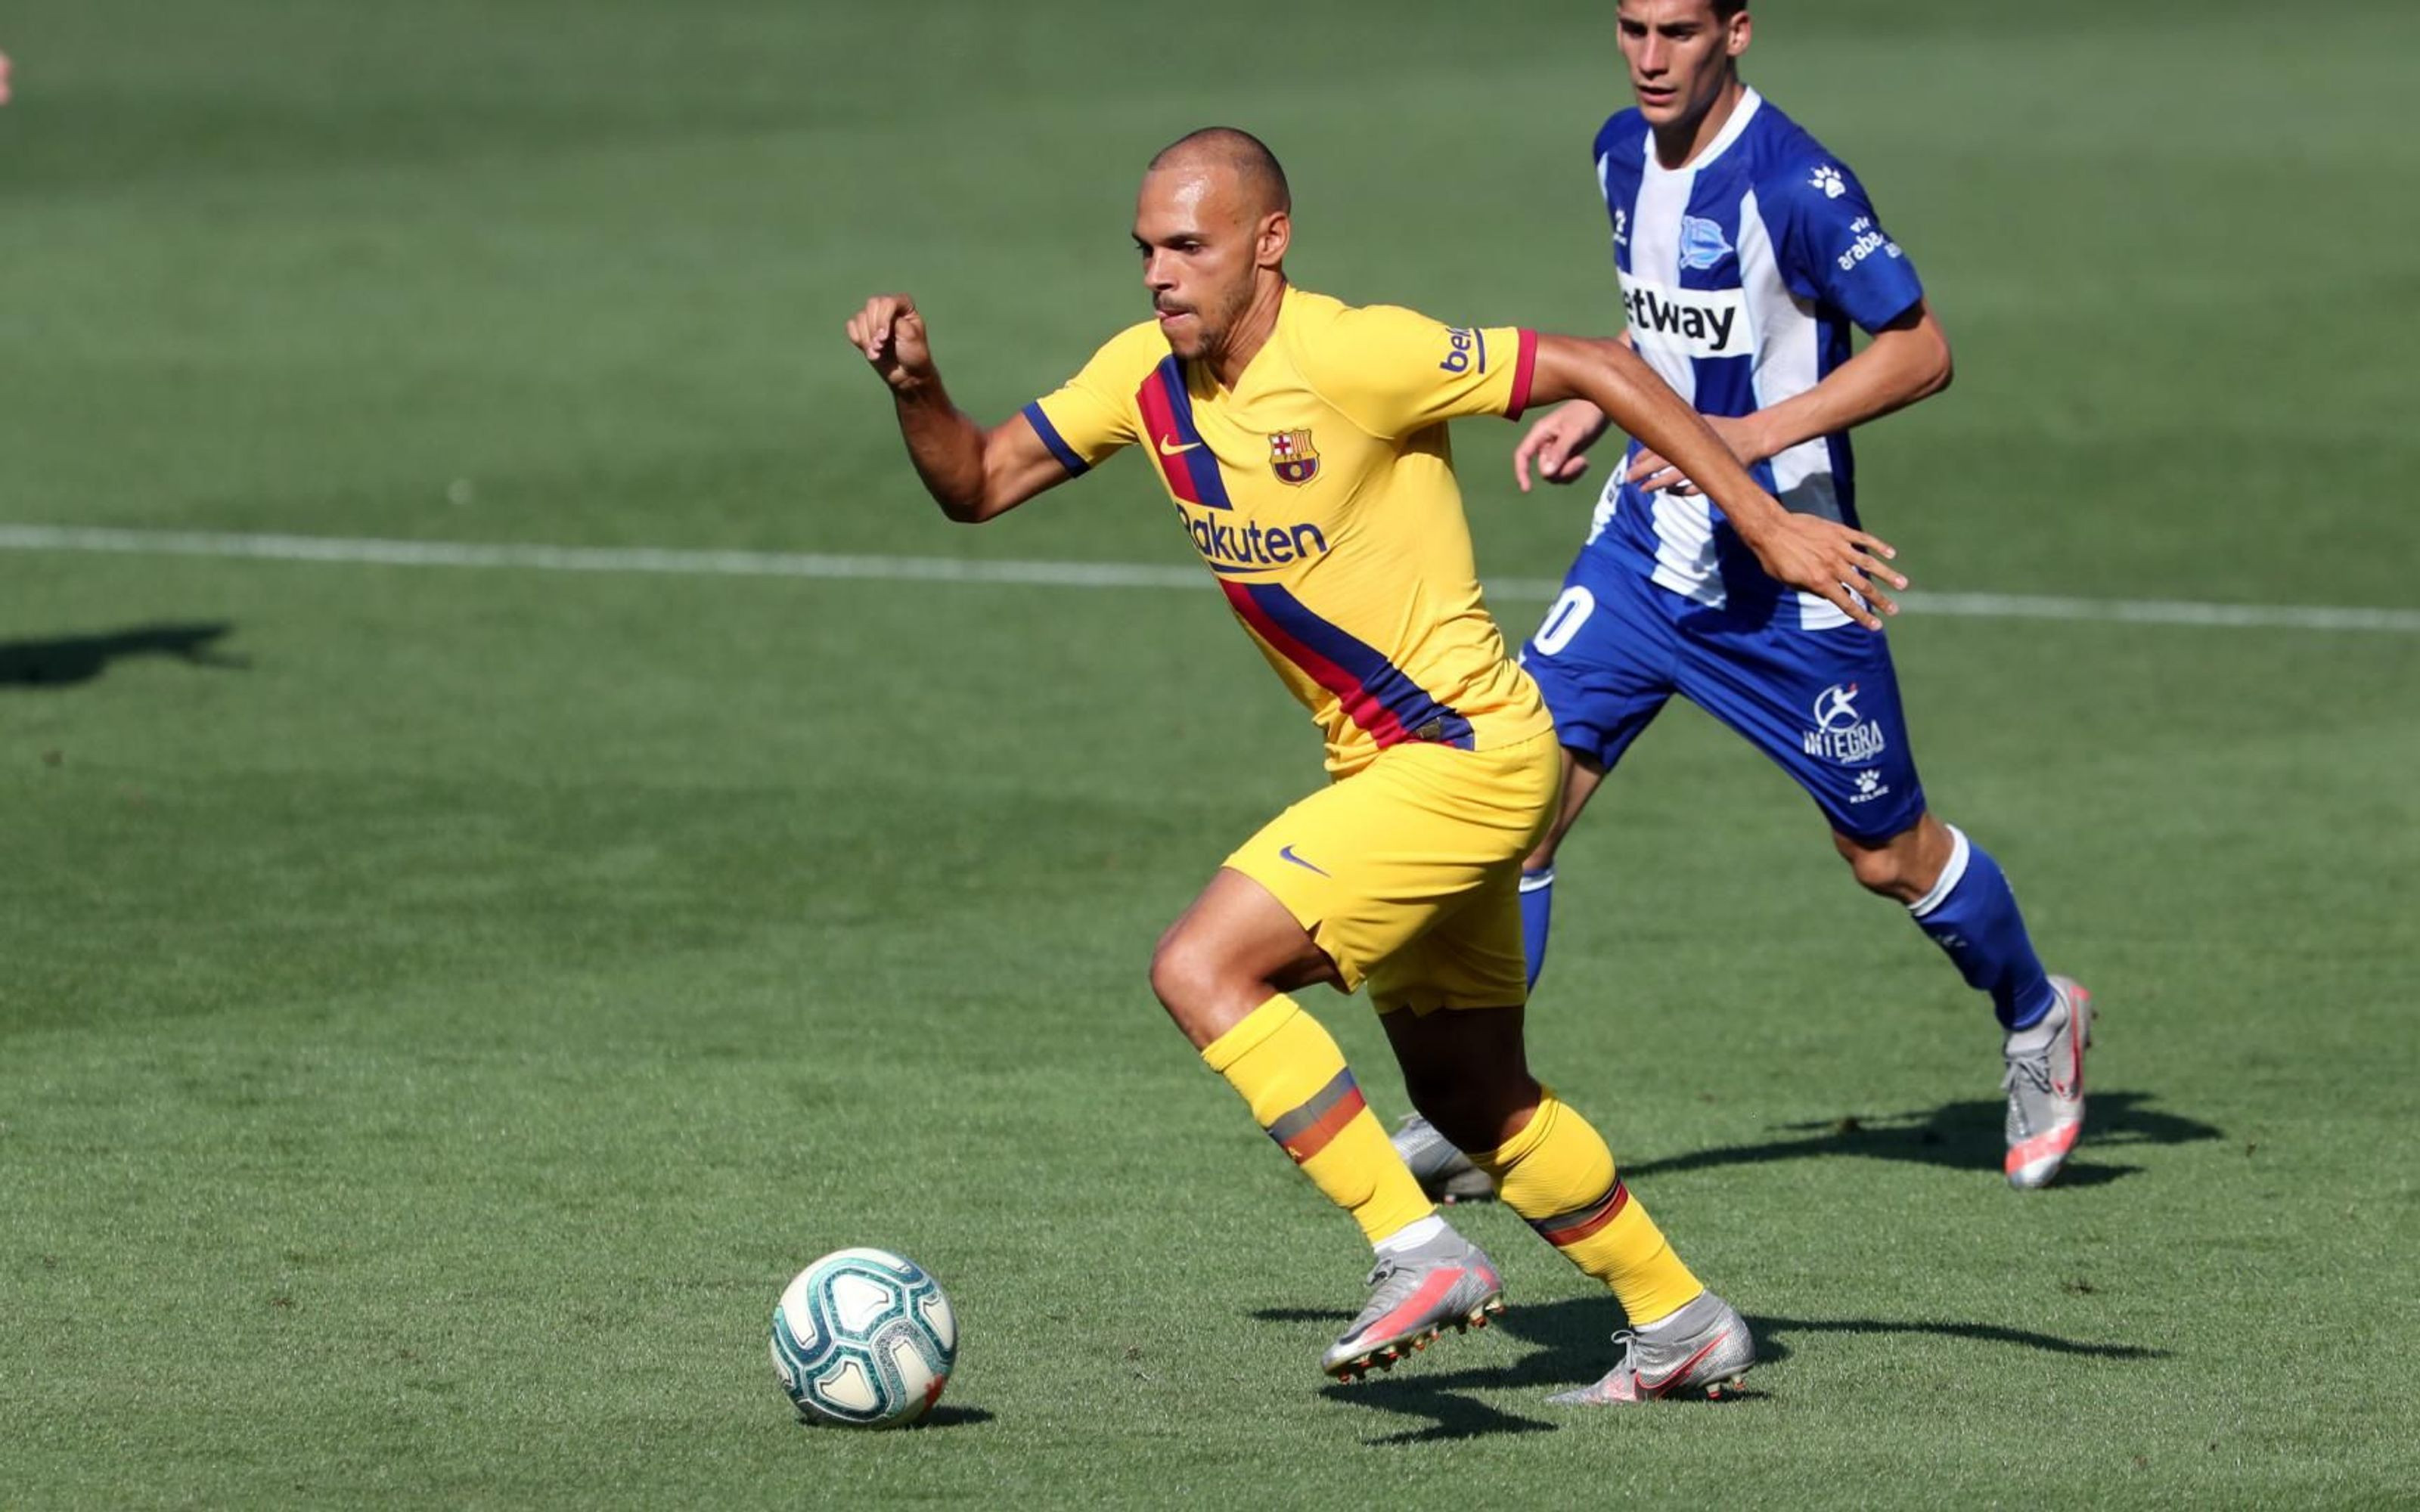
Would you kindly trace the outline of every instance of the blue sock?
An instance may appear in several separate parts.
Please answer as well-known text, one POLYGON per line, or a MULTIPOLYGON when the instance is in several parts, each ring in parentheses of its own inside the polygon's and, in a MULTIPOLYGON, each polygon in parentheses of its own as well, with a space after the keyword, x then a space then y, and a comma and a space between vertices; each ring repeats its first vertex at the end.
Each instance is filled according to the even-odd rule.
POLYGON ((2010 1031, 2033 1026, 2045 1016, 2057 998, 2027 934, 2014 894, 1995 860, 1952 826, 1953 853, 1931 891, 1909 907, 1918 926, 1947 953, 1969 985, 1991 994, 1998 1023, 2010 1031))
POLYGON ((1533 989, 1542 971, 1546 950, 1551 918, 1552 887, 1556 876, 1550 865, 1536 872, 1523 872, 1519 887, 1528 981, 1533 989))

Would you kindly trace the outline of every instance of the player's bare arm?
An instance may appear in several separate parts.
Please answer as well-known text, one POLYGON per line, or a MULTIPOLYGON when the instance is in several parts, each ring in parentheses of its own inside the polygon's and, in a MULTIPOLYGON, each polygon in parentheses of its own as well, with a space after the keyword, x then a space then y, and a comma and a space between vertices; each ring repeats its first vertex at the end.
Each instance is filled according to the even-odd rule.
POLYGON ((1885 564, 1896 550, 1868 532, 1810 516, 1792 515, 1760 486, 1712 427, 1621 342, 1541 334, 1530 394, 1535 402, 1584 398, 1650 448, 1673 458, 1689 476, 1699 479, 1769 576, 1824 598, 1867 628, 1880 628, 1877 613, 1896 613, 1896 606, 1881 586, 1904 590, 1907 579, 1885 564))
POLYGON ((908 295, 876 295, 846 322, 848 340, 892 391, 900 429, 919 476, 947 517, 966 524, 991 519, 1068 477, 1068 472, 1021 413, 987 431, 950 400, 932 356, 924 320, 908 295))
MULTIPOLYGON (((1741 462, 1751 465, 1813 438, 1843 432, 1912 405, 1947 389, 1954 373, 1947 334, 1924 301, 1873 334, 1866 347, 1813 387, 1774 406, 1736 419, 1715 419, 1712 423, 1741 462)), ((1626 480, 1651 490, 1667 487, 1684 492, 1695 491, 1684 471, 1651 449, 1634 461, 1626 480)))

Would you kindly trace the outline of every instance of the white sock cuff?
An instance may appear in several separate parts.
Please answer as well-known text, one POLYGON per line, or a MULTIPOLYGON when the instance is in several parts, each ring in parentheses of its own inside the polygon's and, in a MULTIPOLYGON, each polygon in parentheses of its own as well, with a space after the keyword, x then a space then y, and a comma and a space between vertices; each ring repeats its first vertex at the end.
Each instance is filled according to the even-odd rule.
POLYGON ((1519 890, 1524 893, 1529 892, 1551 887, 1555 880, 1555 872, 1551 865, 1535 872, 1524 872, 1519 880, 1519 890))
POLYGON ((1966 836, 1955 826, 1945 825, 1953 841, 1951 855, 1932 888, 1908 906, 1913 917, 1921 919, 1938 908, 1957 887, 1969 865, 1971 847, 1966 836))
POLYGON ((1399 1254, 1426 1244, 1446 1232, 1449 1227, 1442 1217, 1433 1212, 1375 1242, 1373 1246, 1375 1253, 1381 1255, 1399 1254))

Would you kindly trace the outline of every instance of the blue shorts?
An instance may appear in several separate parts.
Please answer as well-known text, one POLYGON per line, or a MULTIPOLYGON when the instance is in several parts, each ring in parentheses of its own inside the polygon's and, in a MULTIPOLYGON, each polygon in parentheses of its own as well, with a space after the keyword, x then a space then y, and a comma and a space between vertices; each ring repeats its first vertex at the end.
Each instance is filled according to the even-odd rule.
POLYGON ((1813 798, 1837 833, 1874 845, 1911 827, 1926 811, 1885 636, 1853 625, 1814 631, 1775 622, 1772 614, 1706 607, 1652 582, 1633 566, 1584 551, 1520 659, 1542 688, 1563 745, 1611 767, 1675 693, 1736 731, 1783 768, 1813 798))

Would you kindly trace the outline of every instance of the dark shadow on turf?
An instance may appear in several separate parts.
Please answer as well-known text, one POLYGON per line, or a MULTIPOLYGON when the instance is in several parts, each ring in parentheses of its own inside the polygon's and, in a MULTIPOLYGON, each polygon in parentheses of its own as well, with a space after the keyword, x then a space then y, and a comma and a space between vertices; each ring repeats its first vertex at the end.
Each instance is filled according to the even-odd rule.
POLYGON ((232 630, 228 623, 143 625, 100 635, 0 643, 0 687, 59 688, 97 680, 114 661, 136 656, 160 656, 178 659, 190 665, 240 670, 249 665, 247 659, 217 650, 212 643, 232 630))
MULTIPOLYGON (((913 1432, 935 1431, 992 1422, 996 1415, 981 1408, 963 1406, 936 1406, 922 1418, 903 1427, 891 1430, 896 1432, 913 1432)), ((801 1418, 797 1422, 799 1427, 814 1431, 832 1431, 835 1426, 801 1418)))
MULTIPOLYGON (((1978 1100, 1947 1103, 1935 1109, 1872 1116, 1852 1115, 1827 1121, 1776 1126, 1792 1137, 1707 1149, 1623 1167, 1630 1177, 1806 1158, 1854 1155, 1968 1169, 1996 1169, 2004 1154, 2004 1103, 1978 1100)), ((2149 1095, 2140 1091, 2092 1091, 2081 1154, 2131 1145, 2172 1145, 2224 1137, 2223 1131, 2203 1121, 2149 1107, 2149 1095)), ((2097 1165, 2081 1158, 2067 1165, 2052 1189, 2089 1187, 2113 1181, 2141 1169, 2128 1165, 2097 1165)))
MULTIPOLYGON (((1919 1334, 2008 1345, 2069 1355, 2125 1361, 2167 1359, 2167 1350, 2133 1345, 2090 1343, 2026 1330, 1975 1323, 1882 1320, 1859 1319, 1810 1319, 1750 1315, 1747 1319, 1757 1338, 1761 1358, 1766 1354, 1766 1340, 1777 1335, 1810 1332, 1865 1335, 1919 1334)), ((1788 1351, 1776 1349, 1772 1357, 1779 1358, 1788 1351)))
POLYGON ((1458 1394, 1455 1387, 1502 1383, 1499 1380, 1472 1371, 1435 1376, 1407 1375, 1402 1379, 1383 1378, 1350 1385, 1330 1384, 1321 1394, 1339 1402, 1403 1416, 1428 1419, 1427 1426, 1364 1440, 1372 1446, 1392 1446, 1556 1431, 1555 1423, 1512 1414, 1469 1396, 1458 1394))
MULTIPOLYGON (((1583 1296, 1514 1307, 1492 1326, 1537 1349, 1500 1367, 1437 1368, 1483 1335, 1445 1339, 1400 1367, 1401 1375, 1380 1375, 1357 1384, 1329 1384, 1321 1394, 1335 1402, 1428 1420, 1427 1426, 1364 1441, 1373 1445, 1396 1445, 1554 1430, 1564 1417, 1586 1422, 1594 1409, 1545 1409, 1547 1418, 1517 1416, 1467 1395, 1476 1391, 1533 1390, 1542 1396, 1594 1381, 1615 1363, 1612 1336, 1624 1320, 1610 1298, 1583 1296)), ((1864 1319, 1799 1319, 1750 1315, 1760 1365, 1770 1367, 1792 1357, 1792 1335, 1811 1333, 1867 1335, 1919 1334, 2086 1357, 2131 1361, 2166 1358, 2166 1351, 2130 1345, 2092 1343, 2033 1331, 1980 1323, 1864 1319)), ((1335 1309, 1264 1308, 1250 1315, 1257 1320, 1288 1324, 1313 1322, 1342 1326, 1351 1315, 1335 1309)), ((1729 1404, 1699 1403, 1704 1411, 1762 1400, 1766 1394, 1751 1389, 1729 1404)))

